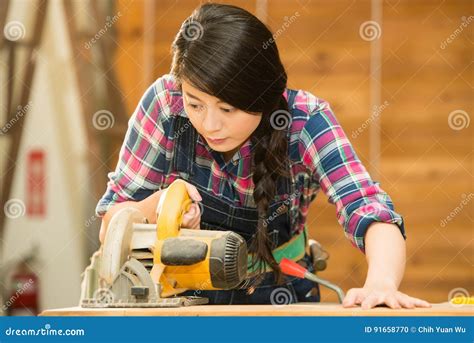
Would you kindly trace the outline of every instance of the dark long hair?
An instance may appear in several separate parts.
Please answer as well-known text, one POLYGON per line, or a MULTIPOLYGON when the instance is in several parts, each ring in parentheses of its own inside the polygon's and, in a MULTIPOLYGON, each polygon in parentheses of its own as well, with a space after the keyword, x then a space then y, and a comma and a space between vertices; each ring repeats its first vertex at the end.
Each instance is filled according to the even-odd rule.
POLYGON ((256 267, 257 273, 252 283, 254 287, 263 280, 264 261, 273 269, 277 283, 282 283, 282 273, 272 254, 271 244, 267 230, 270 203, 275 197, 277 180, 281 177, 288 177, 288 146, 287 133, 289 118, 288 104, 283 95, 287 84, 287 75, 280 59, 278 50, 270 30, 256 17, 242 8, 230 5, 207 3, 197 8, 183 23, 172 44, 173 59, 171 72, 176 78, 179 86, 184 79, 201 91, 216 97, 239 109, 250 113, 261 112, 262 118, 260 124, 250 137, 254 148, 252 152, 252 167, 254 187, 253 197, 259 214, 257 230, 250 244, 249 249, 253 257, 252 265, 256 267))

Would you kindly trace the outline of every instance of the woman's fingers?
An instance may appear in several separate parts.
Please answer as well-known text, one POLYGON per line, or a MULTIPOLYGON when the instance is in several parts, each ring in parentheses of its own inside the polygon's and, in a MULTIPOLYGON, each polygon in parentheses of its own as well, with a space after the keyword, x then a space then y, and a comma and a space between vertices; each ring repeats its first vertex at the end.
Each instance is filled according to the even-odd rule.
POLYGON ((431 307, 431 304, 428 302, 421 299, 416 298, 412 297, 410 297, 412 300, 413 304, 417 307, 431 307))
POLYGON ((193 229, 197 229, 195 228, 199 227, 200 220, 199 217, 190 217, 188 221, 185 223, 183 222, 182 226, 188 228, 193 229))
POLYGON ((399 296, 399 301, 400 303, 404 308, 413 309, 415 306, 411 300, 410 301, 410 297, 404 294, 403 294, 399 296))
POLYGON ((401 305, 405 308, 412 309, 418 307, 423 307, 428 308, 426 307, 431 307, 431 304, 421 299, 415 298, 403 293, 399 292, 397 297, 401 305))
POLYGON ((191 229, 198 230, 200 229, 200 222, 199 218, 191 225, 191 229))
POLYGON ((363 296, 363 292, 361 288, 354 288, 349 290, 344 299, 342 303, 343 307, 350 307, 358 305, 361 303, 363 296))
POLYGON ((189 218, 193 218, 197 215, 198 209, 196 209, 196 204, 192 203, 189 207, 189 209, 184 213, 187 214, 189 218))
POLYGON ((390 295, 386 297, 385 302, 386 305, 393 309, 400 309, 401 307, 399 300, 395 295, 390 295))
POLYGON ((191 205, 194 206, 196 214, 196 216, 201 216, 201 212, 200 203, 198 202, 196 202, 191 205))
POLYGON ((352 288, 347 293, 342 303, 343 307, 352 307, 360 304, 363 309, 369 309, 379 305, 385 304, 392 309, 398 309, 403 308, 412 309, 416 307, 431 307, 431 304, 421 299, 411 297, 401 292, 385 291, 369 291, 362 288, 352 288))
POLYGON ((200 196, 199 192, 195 186, 187 182, 185 182, 186 188, 188 193, 192 200, 197 201, 202 201, 202 197, 200 196))
POLYGON ((182 222, 181 226, 184 227, 194 229, 199 229, 200 225, 200 215, 201 217, 199 205, 195 203, 192 203, 190 207, 186 213, 184 213, 182 222))
POLYGON ((374 307, 379 304, 382 304, 383 302, 383 297, 379 294, 369 294, 362 303, 361 306, 364 310, 370 309, 374 307))
MULTIPOLYGON (((183 180, 182 180, 185 184, 186 190, 188 193, 190 198, 194 201, 183 215, 181 226, 182 227, 193 229, 200 229, 200 219, 201 215, 200 206, 196 202, 202 201, 202 198, 199 193, 195 186, 183 180)), ((157 213, 160 214, 162 210, 164 203, 166 193, 169 189, 164 189, 161 193, 157 206, 157 213)))
POLYGON ((354 289, 350 289, 344 298, 342 303, 343 307, 350 307, 355 305, 356 296, 357 296, 356 292, 354 289))
POLYGON ((196 211, 196 222, 194 227, 193 225, 193 229, 200 229, 201 213, 201 209, 199 205, 200 204, 195 203, 196 211))

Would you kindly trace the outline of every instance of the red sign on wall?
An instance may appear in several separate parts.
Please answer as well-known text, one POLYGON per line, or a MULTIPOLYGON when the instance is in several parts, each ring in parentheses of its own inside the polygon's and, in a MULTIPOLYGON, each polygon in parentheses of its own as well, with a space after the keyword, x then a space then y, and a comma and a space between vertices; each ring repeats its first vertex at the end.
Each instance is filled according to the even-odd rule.
POLYGON ((45 154, 44 150, 33 150, 28 153, 27 160, 27 168, 26 173, 27 177, 26 208, 27 206, 26 212, 28 216, 35 216, 44 217, 46 214, 46 196, 45 192, 46 186, 46 167, 45 154))

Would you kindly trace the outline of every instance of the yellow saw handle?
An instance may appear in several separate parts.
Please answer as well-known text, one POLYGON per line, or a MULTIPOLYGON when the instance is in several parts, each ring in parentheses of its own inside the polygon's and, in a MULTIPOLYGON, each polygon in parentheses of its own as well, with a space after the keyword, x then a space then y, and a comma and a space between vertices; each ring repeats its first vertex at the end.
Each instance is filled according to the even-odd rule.
POLYGON ((169 185, 169 187, 161 195, 159 208, 161 207, 160 211, 157 215, 157 237, 158 241, 162 241, 167 238, 177 237, 179 233, 179 229, 183 218, 184 213, 188 210, 192 203, 192 201, 187 191, 185 182, 183 180, 177 179, 169 185))

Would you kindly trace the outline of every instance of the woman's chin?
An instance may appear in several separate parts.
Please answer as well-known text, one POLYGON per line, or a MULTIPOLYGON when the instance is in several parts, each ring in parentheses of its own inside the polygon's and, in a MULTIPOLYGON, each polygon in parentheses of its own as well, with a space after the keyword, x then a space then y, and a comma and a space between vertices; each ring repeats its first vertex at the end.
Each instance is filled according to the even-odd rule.
POLYGON ((224 155, 224 157, 226 160, 232 157, 239 148, 240 146, 235 147, 234 145, 228 145, 230 144, 224 145, 217 145, 209 144, 210 147, 215 151, 220 153, 224 155))
POLYGON ((231 150, 230 148, 224 147, 217 145, 209 144, 210 147, 215 151, 225 153, 223 152, 227 152, 231 150))
POLYGON ((225 142, 221 144, 211 143, 213 142, 208 142, 208 145, 214 150, 220 152, 228 152, 235 149, 235 146, 232 145, 225 142))

